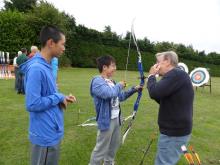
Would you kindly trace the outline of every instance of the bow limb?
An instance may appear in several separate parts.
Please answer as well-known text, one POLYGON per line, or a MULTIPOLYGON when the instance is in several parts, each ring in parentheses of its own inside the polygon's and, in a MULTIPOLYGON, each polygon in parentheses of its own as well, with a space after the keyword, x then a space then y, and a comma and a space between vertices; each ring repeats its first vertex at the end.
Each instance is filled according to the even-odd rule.
MULTIPOLYGON (((133 23, 132 23, 130 39, 131 41, 131 37, 132 37, 137 50, 138 56, 138 69, 140 76, 140 84, 138 85, 143 86, 145 82, 145 78, 143 70, 142 60, 141 55, 139 48, 137 44, 136 37, 134 31, 133 23)), ((140 100, 142 96, 142 90, 141 88, 138 92, 138 95, 136 100, 134 104, 133 111, 134 109, 132 116, 131 114, 132 118, 129 123, 128 126, 125 131, 122 138, 122 144, 123 144, 131 128, 132 124, 134 120, 139 106, 140 100)), ((129 51, 130 49, 130 41, 129 43, 129 51)), ((127 61, 128 63, 128 60, 127 61)))
MULTIPOLYGON (((138 85, 143 86, 145 82, 144 72, 143 71, 142 58, 140 50, 137 43, 136 37, 134 31, 134 26, 132 23, 132 27, 131 31, 132 30, 131 32, 134 43, 135 44, 138 55, 138 69, 140 76, 140 84, 138 85)), ((139 90, 138 92, 138 96, 134 105, 134 111, 137 112, 139 105, 140 100, 142 95, 142 90, 139 90)))

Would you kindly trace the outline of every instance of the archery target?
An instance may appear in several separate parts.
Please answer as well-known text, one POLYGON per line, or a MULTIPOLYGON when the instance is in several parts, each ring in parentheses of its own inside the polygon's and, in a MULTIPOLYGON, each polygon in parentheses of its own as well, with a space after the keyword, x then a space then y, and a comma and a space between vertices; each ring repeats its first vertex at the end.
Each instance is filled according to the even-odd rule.
POLYGON ((190 76, 193 86, 197 86, 198 87, 203 85, 207 83, 208 83, 210 77, 209 73, 206 68, 202 68, 201 67, 194 69, 190 74, 190 76))
POLYGON ((178 68, 179 68, 187 73, 189 72, 187 65, 181 62, 179 63, 178 64, 178 68))

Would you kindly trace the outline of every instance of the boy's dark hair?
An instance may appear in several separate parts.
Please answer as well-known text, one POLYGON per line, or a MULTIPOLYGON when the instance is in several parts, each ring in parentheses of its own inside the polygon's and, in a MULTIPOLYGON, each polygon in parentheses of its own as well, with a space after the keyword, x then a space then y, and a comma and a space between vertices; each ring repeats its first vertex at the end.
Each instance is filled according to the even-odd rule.
POLYGON ((25 48, 21 48, 22 55, 23 54, 27 54, 27 49, 25 48))
POLYGON ((46 25, 48 26, 44 26, 41 30, 40 35, 40 42, 42 47, 44 47, 45 46, 47 41, 50 39, 52 39, 56 44, 61 38, 61 34, 63 34, 64 36, 64 34, 58 27, 51 25, 46 25))
POLYGON ((103 71, 103 66, 106 65, 107 67, 111 65, 111 63, 115 63, 115 61, 114 57, 113 57, 109 55, 104 55, 106 56, 101 56, 96 59, 97 66, 100 73, 103 71))

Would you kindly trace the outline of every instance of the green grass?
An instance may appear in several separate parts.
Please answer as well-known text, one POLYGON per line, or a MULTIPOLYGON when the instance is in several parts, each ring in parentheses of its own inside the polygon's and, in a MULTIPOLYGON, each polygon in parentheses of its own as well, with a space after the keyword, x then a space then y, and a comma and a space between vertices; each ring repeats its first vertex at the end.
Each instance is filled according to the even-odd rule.
MULTIPOLYGON (((87 127, 81 128, 76 125, 95 115, 93 103, 89 93, 89 87, 91 78, 98 73, 96 69, 63 68, 59 72, 59 85, 60 91, 66 94, 71 93, 77 97, 78 103, 69 106, 65 113, 65 134, 61 146, 61 152, 60 165, 86 165, 89 161, 91 152, 96 142, 96 127, 87 127), (77 114, 80 108, 81 113, 77 114)), ((0 165, 24 165, 29 164, 30 154, 29 152, 30 146, 28 139, 28 122, 29 118, 24 106, 24 96, 15 94, 14 88, 14 80, 0 80, 0 165)), ((212 94, 210 94, 207 86, 204 90, 200 88, 195 92, 194 111, 194 121, 192 137, 190 142, 199 154, 204 165, 216 165, 220 164, 220 103, 220 78, 212 78, 212 94)), ((150 99, 145 88, 141 101, 136 119, 133 125, 132 129, 128 135, 124 145, 117 151, 116 161, 117 165, 135 165, 139 163, 143 154, 143 150, 148 142, 151 134, 155 132, 158 134, 157 120, 158 106, 154 101, 150 99)), ((136 98, 136 95, 122 103, 122 108, 123 116, 127 116, 132 112, 133 104, 136 98)), ((156 152, 157 135, 149 153, 145 159, 145 164, 153 165, 156 152)), ((138 72, 127 72, 127 81, 130 86, 138 83, 138 72)), ((118 81, 124 78, 124 71, 117 71, 114 79, 118 81)), ((178 165, 187 164, 183 156, 178 165)))

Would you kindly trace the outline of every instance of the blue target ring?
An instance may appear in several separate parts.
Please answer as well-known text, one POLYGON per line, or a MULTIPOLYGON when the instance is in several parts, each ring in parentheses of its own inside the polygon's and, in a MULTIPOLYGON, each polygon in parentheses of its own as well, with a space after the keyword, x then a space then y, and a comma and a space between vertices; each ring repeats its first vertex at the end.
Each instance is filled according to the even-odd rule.
POLYGON ((200 84, 204 82, 206 78, 206 73, 204 71, 200 70, 201 71, 194 72, 191 77, 191 81, 195 84, 200 84))
POLYGON ((193 85, 193 86, 197 86, 198 87, 203 85, 207 83, 208 83, 210 77, 209 73, 206 68, 204 68, 200 67, 195 69, 190 73, 190 78, 193 85))

